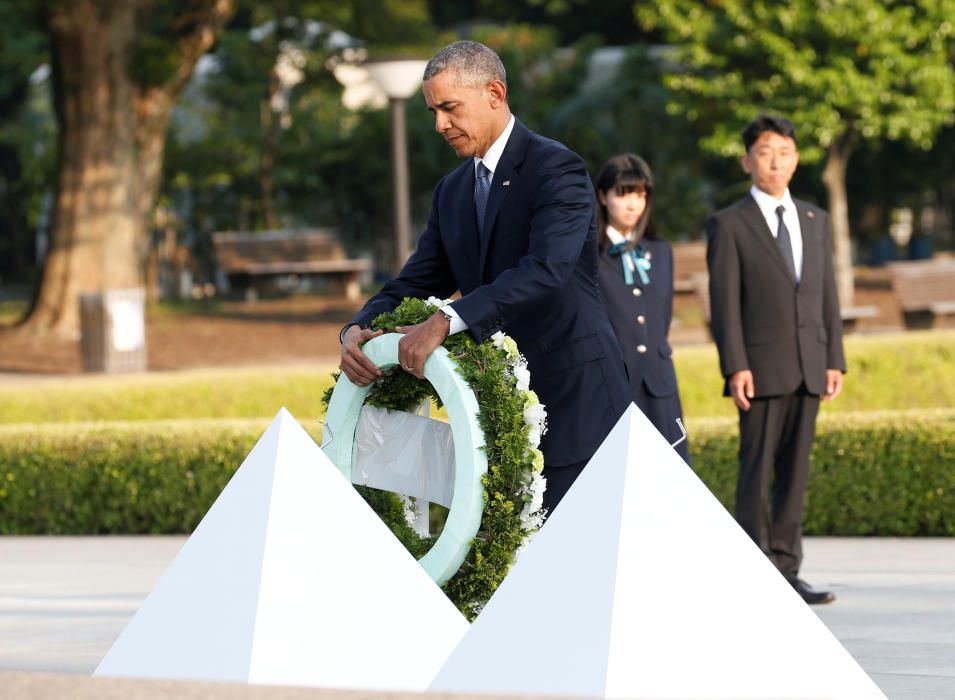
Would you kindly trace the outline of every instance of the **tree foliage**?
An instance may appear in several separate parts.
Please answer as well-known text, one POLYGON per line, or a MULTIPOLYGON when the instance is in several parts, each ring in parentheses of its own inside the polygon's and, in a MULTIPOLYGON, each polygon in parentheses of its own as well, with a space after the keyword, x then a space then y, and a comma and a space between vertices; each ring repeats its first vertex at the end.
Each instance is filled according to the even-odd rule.
POLYGON ((646 29, 662 29, 674 46, 674 69, 665 82, 679 98, 673 104, 692 119, 706 121, 710 133, 700 144, 722 155, 740 155, 739 128, 761 110, 770 109, 792 118, 804 140, 800 145, 803 160, 820 159, 828 146, 852 130, 867 138, 907 139, 928 150, 939 127, 952 123, 955 106, 955 71, 950 60, 955 34, 955 1, 883 2, 876 0, 829 0, 780 3, 763 0, 724 0, 715 3, 690 0, 667 0, 637 5, 636 15, 646 29))
POLYGON ((908 140, 928 150, 940 128, 955 121, 955 70, 950 59, 955 33, 955 0, 831 0, 779 3, 766 0, 665 0, 637 5, 634 12, 646 30, 661 30, 673 46, 673 67, 664 83, 674 92, 674 108, 704 125, 707 134, 699 143, 708 150, 725 155, 741 154, 743 148, 737 135, 743 125, 761 111, 786 114, 795 124, 804 161, 827 158, 822 178, 829 195, 839 293, 843 305, 852 305, 853 285, 846 179, 847 164, 860 139, 908 140))

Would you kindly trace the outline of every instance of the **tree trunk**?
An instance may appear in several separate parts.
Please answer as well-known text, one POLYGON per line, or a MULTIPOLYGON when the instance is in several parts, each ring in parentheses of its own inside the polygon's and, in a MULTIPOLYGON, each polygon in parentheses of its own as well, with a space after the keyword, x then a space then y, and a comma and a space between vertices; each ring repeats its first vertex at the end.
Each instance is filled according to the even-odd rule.
POLYGON ((58 175, 50 248, 34 307, 21 329, 34 333, 50 332, 74 338, 79 336, 79 297, 82 293, 141 286, 148 235, 147 219, 154 205, 160 180, 166 129, 175 98, 187 81, 199 57, 213 45, 215 33, 232 12, 233 0, 210 0, 189 2, 174 21, 183 31, 174 41, 179 63, 164 85, 144 86, 136 83, 130 71, 144 22, 153 6, 148 0, 75 0, 51 4, 48 21, 53 57, 54 95, 58 125, 58 175))
POLYGON ((274 199, 274 190, 273 175, 280 124, 280 115, 273 110, 273 103, 276 96, 281 89, 281 85, 274 66, 270 73, 270 83, 268 99, 260 102, 260 118, 263 135, 262 155, 260 162, 260 181, 263 215, 266 228, 273 230, 279 228, 274 199))
POLYGON ((59 4, 51 11, 50 30, 53 53, 55 101, 58 123, 58 169, 50 248, 34 309, 23 326, 32 331, 53 331, 70 337, 78 336, 79 294, 111 288, 138 286, 141 279, 135 244, 142 237, 144 226, 131 205, 135 202, 136 163, 133 118, 130 107, 132 86, 126 70, 134 39, 135 16, 131 4, 121 3, 109 13, 101 13, 94 2, 81 1, 59 4))
POLYGON ((854 129, 850 128, 831 143, 828 149, 828 155, 822 175, 823 182, 827 188, 834 249, 833 253, 838 294, 841 307, 845 309, 854 305, 854 282, 846 184, 846 172, 849 159, 858 141, 858 134, 854 129))

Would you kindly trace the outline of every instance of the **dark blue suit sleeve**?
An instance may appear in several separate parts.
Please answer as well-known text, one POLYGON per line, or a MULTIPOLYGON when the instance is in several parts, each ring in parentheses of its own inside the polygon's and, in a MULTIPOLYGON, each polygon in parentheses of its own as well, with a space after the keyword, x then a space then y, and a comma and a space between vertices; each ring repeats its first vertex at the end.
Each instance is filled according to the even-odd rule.
MULTIPOLYGON (((538 181, 531 204, 528 252, 515 267, 502 272, 493 282, 480 286, 454 303, 454 308, 466 323, 469 331, 477 342, 481 342, 512 320, 533 312, 540 304, 557 295, 572 275, 594 219, 594 194, 584 163, 577 155, 567 149, 557 149, 542 165, 538 173, 525 173, 525 177, 536 177, 538 181)), ((495 236, 521 235, 502 229, 496 231, 495 236)))
POLYGON ((443 299, 448 297, 457 290, 457 285, 452 276, 450 265, 441 239, 437 202, 444 179, 435 190, 427 225, 418 242, 417 248, 402 268, 398 276, 386 283, 382 289, 368 301, 352 322, 367 328, 373 319, 382 313, 392 311, 405 297, 424 298, 435 296, 443 299))

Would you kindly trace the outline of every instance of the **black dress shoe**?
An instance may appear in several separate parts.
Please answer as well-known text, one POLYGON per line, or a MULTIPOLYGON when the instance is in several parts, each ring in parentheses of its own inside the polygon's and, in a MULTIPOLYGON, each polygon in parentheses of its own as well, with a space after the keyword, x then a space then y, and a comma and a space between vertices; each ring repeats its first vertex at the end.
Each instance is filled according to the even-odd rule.
POLYGON ((806 603, 811 605, 818 604, 825 604, 833 602, 835 598, 834 594, 829 591, 817 591, 810 586, 807 582, 797 577, 787 577, 787 580, 806 603))

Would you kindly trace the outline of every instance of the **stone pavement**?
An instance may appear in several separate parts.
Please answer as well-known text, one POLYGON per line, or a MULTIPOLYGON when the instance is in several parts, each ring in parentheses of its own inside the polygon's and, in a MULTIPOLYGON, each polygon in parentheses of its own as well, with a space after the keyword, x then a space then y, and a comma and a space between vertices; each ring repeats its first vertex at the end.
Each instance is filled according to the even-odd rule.
MULTIPOLYGON (((836 603, 813 608, 891 700, 930 700, 955 697, 955 539, 806 538, 803 576, 816 587, 830 587, 837 595, 836 603)), ((90 674, 181 546, 185 537, 0 537, 0 671, 18 671, 90 674)))

